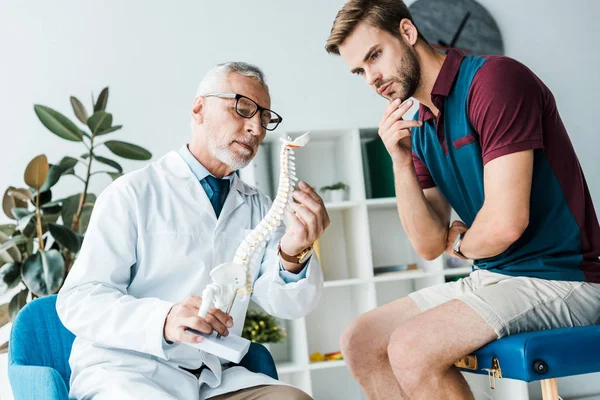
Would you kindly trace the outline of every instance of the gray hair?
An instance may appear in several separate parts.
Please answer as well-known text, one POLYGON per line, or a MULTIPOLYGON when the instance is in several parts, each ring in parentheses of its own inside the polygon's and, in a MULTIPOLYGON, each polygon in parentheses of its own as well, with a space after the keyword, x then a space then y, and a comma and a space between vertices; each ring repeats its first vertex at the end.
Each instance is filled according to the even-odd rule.
POLYGON ((263 72, 258 66, 243 62, 228 62, 217 65, 208 71, 202 79, 197 90, 197 96, 202 96, 220 90, 219 86, 222 81, 228 74, 233 72, 255 79, 269 92, 269 89, 263 72))

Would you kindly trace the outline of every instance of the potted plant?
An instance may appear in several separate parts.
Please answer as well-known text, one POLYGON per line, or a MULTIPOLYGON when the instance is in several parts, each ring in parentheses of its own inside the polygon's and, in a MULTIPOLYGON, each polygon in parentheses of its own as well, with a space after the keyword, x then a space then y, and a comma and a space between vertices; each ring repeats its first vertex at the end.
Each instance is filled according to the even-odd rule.
POLYGON ((341 202, 346 200, 346 195, 350 187, 344 183, 340 181, 332 185, 321 187, 320 190, 326 197, 328 202, 341 202))
MULTIPOLYGON (((105 111, 108 99, 108 88, 104 88, 96 101, 92 98, 92 112, 90 116, 82 103, 75 97, 70 98, 75 117, 87 127, 87 132, 61 113, 42 105, 35 105, 34 110, 41 123, 51 132, 65 140, 82 143, 84 153, 78 156, 65 156, 56 164, 49 163, 45 155, 39 155, 29 162, 24 173, 26 187, 18 188, 11 186, 6 189, 2 201, 2 210, 14 223, 0 225, 0 295, 20 286, 21 290, 13 296, 9 303, 0 305, 0 327, 13 320, 22 307, 30 300, 55 293, 61 288, 80 248, 96 198, 94 194, 88 191, 91 178, 102 173, 108 174, 113 180, 122 175, 123 169, 119 163, 101 155, 99 151, 104 148, 120 157, 136 160, 149 160, 152 154, 145 149, 133 144, 116 140, 104 140, 105 136, 120 129, 122 125, 113 125, 113 115, 105 111), (59 199, 53 199, 52 187, 62 178, 79 180, 82 188, 72 195, 59 199), (93 170, 91 166, 104 166, 99 170, 93 170)), ((0 343, 0 354, 7 351, 7 343, 0 343)))
POLYGON ((287 335, 284 329, 278 326, 276 318, 266 313, 257 310, 249 309, 247 313, 242 333, 242 337, 254 342, 262 344, 270 350, 270 345, 273 344, 282 342, 287 335))

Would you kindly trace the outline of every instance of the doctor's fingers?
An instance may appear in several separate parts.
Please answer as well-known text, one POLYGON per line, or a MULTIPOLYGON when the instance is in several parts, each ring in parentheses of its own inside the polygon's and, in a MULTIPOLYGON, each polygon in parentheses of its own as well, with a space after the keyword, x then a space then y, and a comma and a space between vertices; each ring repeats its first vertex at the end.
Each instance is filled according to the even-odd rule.
POLYGON ((201 308, 200 307, 202 302, 202 298, 198 296, 188 296, 180 303, 181 305, 194 307, 197 309, 201 308))
POLYGON ((320 229, 320 223, 316 215, 310 210, 306 207, 300 204, 294 203, 290 203, 290 206, 295 213, 296 217, 303 223, 310 241, 320 229))
POLYGON ((182 318, 178 321, 181 328, 182 334, 186 328, 190 328, 208 335, 212 334, 213 328, 205 319, 197 316, 192 316, 190 317, 182 318))
POLYGON ((233 327, 233 320, 232 316, 217 308, 213 308, 209 310, 209 313, 216 317, 218 320, 229 328, 233 327))
MULTIPOLYGON (((213 313, 209 312, 204 319, 211 325, 213 329, 217 331, 220 335, 225 336, 229 335, 228 334, 228 330, 226 326, 227 320, 226 316, 221 318, 225 319, 225 323, 222 322, 220 318, 219 318, 213 313)), ((224 314, 223 312, 219 310, 222 314, 224 314)))
POLYGON ((323 230, 327 228, 330 222, 328 214, 325 206, 321 198, 311 189, 311 193, 304 191, 297 191, 293 193, 294 198, 307 208, 313 212, 318 218, 318 223, 319 227, 323 230))

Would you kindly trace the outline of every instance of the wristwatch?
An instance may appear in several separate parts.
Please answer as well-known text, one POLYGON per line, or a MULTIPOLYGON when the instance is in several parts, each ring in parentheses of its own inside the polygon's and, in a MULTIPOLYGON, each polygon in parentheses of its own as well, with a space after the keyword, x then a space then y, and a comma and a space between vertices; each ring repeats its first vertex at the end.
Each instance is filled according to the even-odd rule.
POLYGON ((302 264, 307 261, 309 257, 313 254, 314 250, 312 245, 307 248, 297 255, 293 256, 287 254, 281 249, 281 245, 279 242, 277 254, 284 260, 288 262, 298 264, 302 264))
POLYGON ((463 232, 457 236, 453 245, 453 253, 459 257, 463 259, 467 259, 467 258, 460 250, 461 243, 465 233, 463 232))

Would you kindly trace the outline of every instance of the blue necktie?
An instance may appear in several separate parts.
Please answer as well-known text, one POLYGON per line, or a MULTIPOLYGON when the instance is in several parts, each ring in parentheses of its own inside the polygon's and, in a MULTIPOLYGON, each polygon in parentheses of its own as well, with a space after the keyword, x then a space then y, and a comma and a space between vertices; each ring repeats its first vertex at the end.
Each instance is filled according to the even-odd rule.
POLYGON ((211 175, 207 175, 203 180, 209 185, 203 185, 204 188, 216 214, 217 218, 219 217, 221 211, 229 190, 229 181, 226 179, 220 179, 215 177, 211 175))

